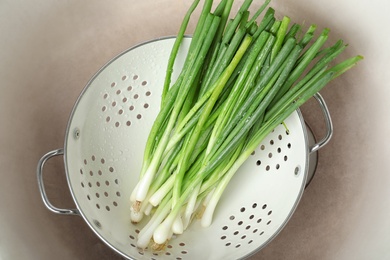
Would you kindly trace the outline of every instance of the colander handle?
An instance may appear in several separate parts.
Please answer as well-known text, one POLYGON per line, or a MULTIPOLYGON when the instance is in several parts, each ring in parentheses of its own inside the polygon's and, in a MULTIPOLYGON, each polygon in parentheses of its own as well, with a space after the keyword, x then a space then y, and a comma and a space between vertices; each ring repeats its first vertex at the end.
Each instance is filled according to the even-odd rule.
POLYGON ((312 153, 317 151, 327 144, 330 140, 333 134, 333 126, 329 110, 323 97, 317 92, 314 96, 314 97, 319 104, 324 116, 326 127, 326 135, 318 142, 311 147, 309 148, 309 152, 312 153))
POLYGON ((39 190, 44 204, 50 211, 57 214, 66 215, 80 215, 78 210, 76 209, 64 209, 58 208, 52 205, 49 200, 46 194, 43 181, 43 170, 44 166, 48 159, 52 158, 52 157, 61 155, 65 154, 63 149, 58 149, 49 152, 42 156, 42 157, 39 161, 37 167, 37 174, 39 190))

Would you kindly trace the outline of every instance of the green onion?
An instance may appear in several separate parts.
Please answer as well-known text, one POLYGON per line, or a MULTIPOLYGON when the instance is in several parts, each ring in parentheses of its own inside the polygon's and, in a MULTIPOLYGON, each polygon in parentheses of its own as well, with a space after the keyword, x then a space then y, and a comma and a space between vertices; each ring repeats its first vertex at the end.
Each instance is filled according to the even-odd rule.
POLYGON ((328 40, 329 29, 324 29, 319 36, 315 37, 316 25, 311 25, 302 36, 299 32, 303 29, 303 24, 291 23, 290 17, 284 16, 281 20, 275 19, 275 10, 269 7, 261 19, 259 18, 271 0, 266 0, 252 16, 250 10, 252 0, 245 0, 235 15, 230 20, 233 0, 221 0, 213 13, 211 9, 214 1, 206 0, 198 20, 184 64, 176 81, 171 84, 171 77, 176 57, 190 18, 198 4, 199 0, 195 0, 184 17, 169 58, 163 87, 160 111, 155 120, 147 140, 139 180, 131 195, 130 220, 135 223, 147 218, 147 223, 139 232, 137 245, 141 248, 146 248, 151 241, 153 250, 161 250, 173 234, 179 235, 184 232, 197 215, 202 217, 201 224, 206 227, 212 223, 213 215, 224 191, 233 176, 254 150, 271 131, 279 125, 298 108, 330 82, 356 65, 363 57, 359 55, 342 61, 335 65, 331 64, 347 47, 341 39, 333 45, 323 48, 328 40))

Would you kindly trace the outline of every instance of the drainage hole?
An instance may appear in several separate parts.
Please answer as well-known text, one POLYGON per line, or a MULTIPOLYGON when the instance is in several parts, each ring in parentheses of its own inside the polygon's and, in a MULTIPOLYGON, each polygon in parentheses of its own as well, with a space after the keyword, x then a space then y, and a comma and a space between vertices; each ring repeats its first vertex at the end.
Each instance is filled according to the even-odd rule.
POLYGON ((103 227, 102 226, 101 223, 97 220, 93 220, 93 223, 99 228, 103 227))
POLYGON ((295 166, 294 172, 295 176, 298 176, 301 170, 300 171, 300 167, 299 164, 296 168, 295 166))

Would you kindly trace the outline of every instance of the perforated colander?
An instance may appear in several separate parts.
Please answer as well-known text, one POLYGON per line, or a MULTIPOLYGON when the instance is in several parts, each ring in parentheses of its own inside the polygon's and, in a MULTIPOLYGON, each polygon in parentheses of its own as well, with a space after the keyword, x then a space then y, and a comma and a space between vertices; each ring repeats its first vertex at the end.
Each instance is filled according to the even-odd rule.
MULTIPOLYGON (((136 247, 137 234, 141 230, 143 223, 135 224, 130 223, 130 193, 137 182, 143 157, 143 151, 149 131, 159 109, 161 91, 167 60, 175 38, 164 38, 139 45, 119 55, 108 63, 94 76, 83 90, 72 111, 67 128, 64 149, 54 150, 44 155, 38 164, 37 172, 40 190, 45 205, 53 212, 68 215, 80 215, 97 235, 109 246, 124 257, 133 259, 235 259, 247 257, 263 247, 276 236, 285 225, 295 209, 304 190, 308 173, 309 154, 326 144, 331 135, 331 121, 324 102, 318 94, 317 98, 325 112, 328 129, 327 136, 312 147, 308 145, 306 129, 301 113, 297 110, 285 122, 288 127, 289 132, 280 124, 262 143, 239 170, 228 186, 216 209, 212 225, 204 229, 196 219, 182 235, 172 238, 165 251, 158 253, 148 250, 142 250, 136 247), (77 209, 59 209, 51 204, 46 195, 42 178, 43 165, 52 156, 64 154, 64 158, 67 181, 77 209)), ((185 37, 173 72, 179 73, 191 40, 185 37)))

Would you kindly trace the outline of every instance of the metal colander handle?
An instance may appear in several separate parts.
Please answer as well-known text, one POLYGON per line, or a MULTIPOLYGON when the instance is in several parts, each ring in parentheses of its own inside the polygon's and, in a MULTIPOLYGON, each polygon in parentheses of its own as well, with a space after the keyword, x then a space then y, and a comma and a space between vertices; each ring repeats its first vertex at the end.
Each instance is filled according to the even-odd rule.
POLYGON ((37 167, 37 172, 38 184, 40 192, 44 205, 52 212, 63 215, 80 215, 79 211, 76 209, 64 209, 58 208, 52 205, 49 200, 46 194, 43 181, 43 170, 44 166, 48 159, 52 158, 52 157, 61 155, 65 154, 63 149, 57 149, 52 151, 51 151, 42 156, 42 157, 39 161, 37 167))
POLYGON ((329 110, 323 97, 317 92, 314 96, 314 97, 319 104, 324 116, 326 127, 326 135, 318 142, 311 147, 310 147, 308 152, 313 153, 317 151, 327 144, 330 140, 333 134, 333 126, 329 110))

